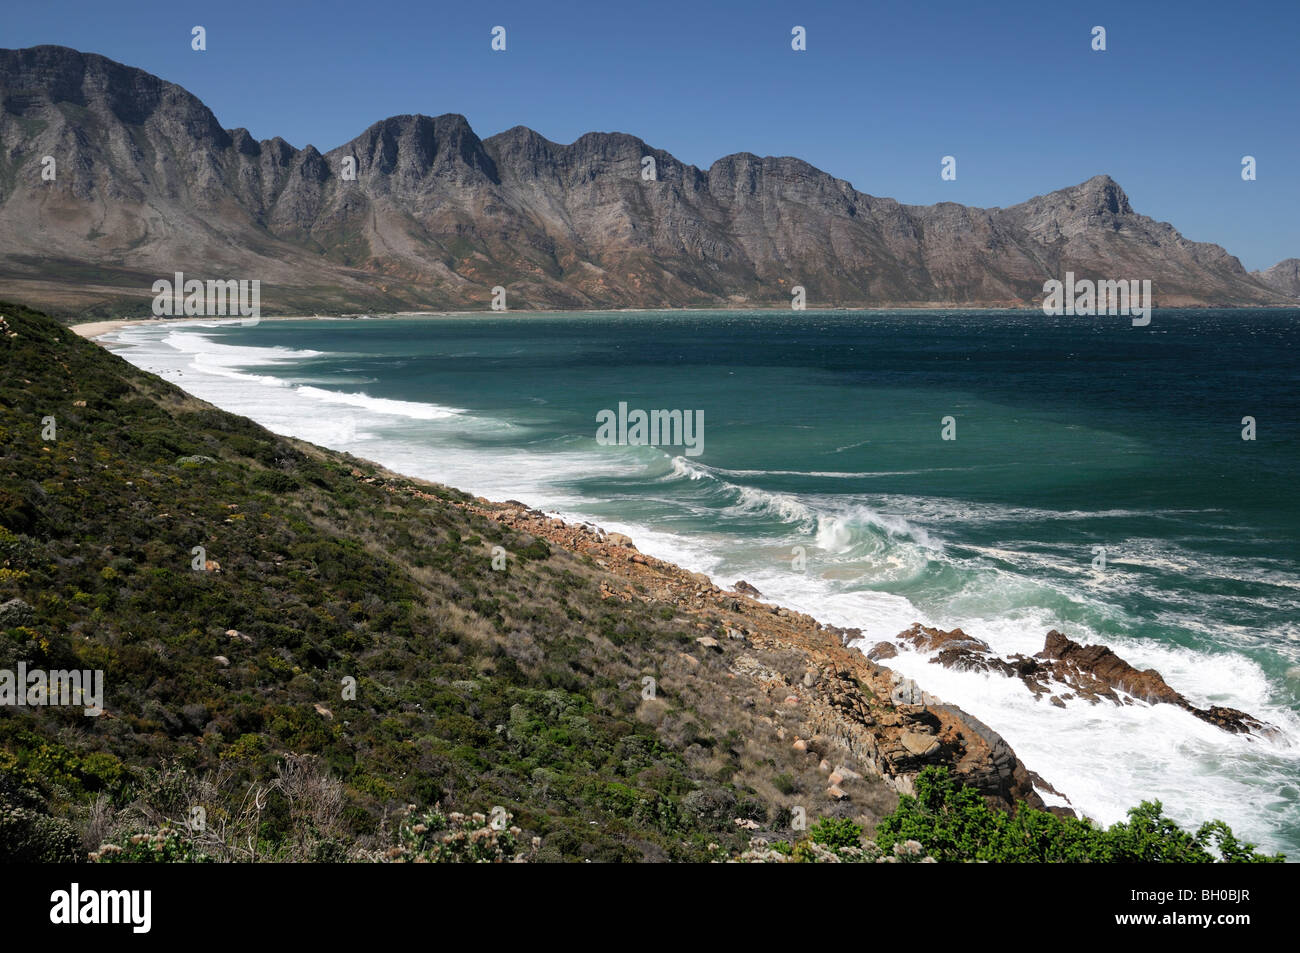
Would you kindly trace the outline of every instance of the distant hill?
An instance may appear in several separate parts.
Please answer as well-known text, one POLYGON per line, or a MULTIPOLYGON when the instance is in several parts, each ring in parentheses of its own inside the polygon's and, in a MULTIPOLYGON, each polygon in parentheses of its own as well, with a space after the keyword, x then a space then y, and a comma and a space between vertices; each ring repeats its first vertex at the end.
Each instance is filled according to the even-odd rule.
POLYGON ((1263 283, 1293 298, 1300 298, 1300 258, 1288 258, 1265 270, 1253 272, 1253 276, 1263 283))
POLYGON ((589 133, 565 146, 522 126, 481 140, 459 114, 391 116, 327 154, 222 128, 210 110, 183 88, 101 56, 53 46, 0 51, 0 275, 8 295, 76 314, 145 314, 153 281, 181 270, 192 277, 259 279, 268 311, 324 312, 487 307, 493 286, 504 286, 511 309, 703 306, 789 306, 791 286, 804 285, 809 306, 935 305, 1014 306, 1040 303, 1044 280, 1072 270, 1084 278, 1151 278, 1158 305, 1280 305, 1293 300, 1292 285, 1248 272, 1218 245, 1188 241, 1172 227, 1134 212, 1121 186, 1103 175, 1008 208, 978 209, 951 203, 916 207, 868 195, 796 158, 737 153, 700 170, 626 133, 589 133), (43 156, 56 159, 56 181, 41 180, 43 156), (645 157, 654 159, 655 180, 642 178, 645 157), (355 181, 344 180, 345 159, 355 159, 355 181))

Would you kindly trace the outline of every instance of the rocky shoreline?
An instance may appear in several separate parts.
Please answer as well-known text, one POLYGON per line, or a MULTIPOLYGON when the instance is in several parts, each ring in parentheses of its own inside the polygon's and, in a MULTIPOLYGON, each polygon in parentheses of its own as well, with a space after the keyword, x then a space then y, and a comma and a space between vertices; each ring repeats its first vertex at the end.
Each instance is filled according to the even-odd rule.
POLYGON ((773 702, 774 712, 759 719, 777 738, 819 763, 830 800, 850 799, 854 781, 879 779, 899 794, 912 794, 914 777, 926 766, 944 766, 1000 808, 1014 810, 1018 804, 1075 817, 1071 807, 1046 805, 1040 790, 1068 802, 1067 797, 1026 766, 998 733, 968 713, 926 692, 916 682, 880 664, 906 642, 935 654, 932 663, 1021 677, 1038 698, 1047 693, 1053 705, 1070 701, 1173 704, 1226 731, 1275 737, 1279 729, 1233 708, 1196 708, 1152 670, 1138 670, 1103 646, 1084 646, 1055 631, 1048 633, 1043 653, 1000 659, 983 642, 957 630, 946 632, 916 624, 893 642, 880 642, 865 654, 854 646, 862 633, 824 624, 808 615, 760 601, 762 593, 742 579, 725 591, 707 576, 640 552, 629 537, 586 523, 569 523, 514 500, 498 503, 479 498, 458 505, 484 517, 589 559, 602 571, 601 598, 665 603, 695 619, 694 653, 680 653, 687 665, 698 666, 698 654, 722 656, 731 678, 756 682, 773 702), (805 668, 802 679, 793 680, 760 662, 762 652, 796 652, 805 668))
POLYGON ((1077 700, 1096 705, 1104 700, 1116 705, 1147 704, 1171 704, 1230 733, 1278 738, 1281 730, 1237 709, 1220 706, 1198 708, 1168 684, 1156 669, 1139 670, 1104 646, 1079 644, 1056 630, 1047 632, 1043 650, 1030 657, 1019 654, 1006 657, 995 656, 988 644, 957 629, 947 632, 917 624, 897 637, 896 641, 880 641, 866 653, 873 661, 894 657, 905 643, 920 650, 935 653, 930 662, 955 670, 994 673, 1021 680, 1037 699, 1046 695, 1050 703, 1062 708, 1077 700))
MULTIPOLYGON (((721 662, 731 693, 770 701, 771 712, 755 712, 756 724, 821 772, 828 801, 854 800, 863 786, 880 781, 899 794, 912 794, 914 777, 927 766, 943 766, 982 793, 991 805, 1013 811, 1019 803, 1048 810, 1036 787, 1056 794, 1049 784, 1026 767, 1002 737, 968 713, 925 692, 917 684, 848 646, 856 632, 822 624, 808 615, 759 601, 757 589, 741 581, 726 591, 707 577, 640 552, 629 537, 586 523, 569 523, 514 500, 498 503, 470 497, 456 506, 584 558, 598 571, 601 598, 662 604, 689 618, 698 633, 675 660, 688 671, 721 662)), ((438 499, 397 474, 368 477, 355 470, 353 476, 401 495, 438 499)))
POLYGON ((669 603, 697 618, 697 646, 724 656, 734 677, 763 681, 780 706, 771 729, 813 759, 833 748, 843 749, 856 763, 855 768, 822 764, 831 798, 844 796, 843 781, 858 773, 881 778, 900 794, 912 793, 912 780, 925 766, 944 765, 999 806, 1011 809, 1020 801, 1042 810, 1046 806, 1034 786, 1038 780, 997 733, 964 711, 925 692, 917 684, 849 647, 854 632, 820 623, 809 615, 759 601, 759 590, 741 580, 727 592, 706 576, 639 552, 629 537, 588 524, 570 524, 514 501, 498 504, 478 499, 469 506, 482 515, 591 558, 612 576, 602 591, 606 598, 647 599, 669 603), (795 650, 807 658, 804 677, 795 684, 754 661, 753 649, 795 650))

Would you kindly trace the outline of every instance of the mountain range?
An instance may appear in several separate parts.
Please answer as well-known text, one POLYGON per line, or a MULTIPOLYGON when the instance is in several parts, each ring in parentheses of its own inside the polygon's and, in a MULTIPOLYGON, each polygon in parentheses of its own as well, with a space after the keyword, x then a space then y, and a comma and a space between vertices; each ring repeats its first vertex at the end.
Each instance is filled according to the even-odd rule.
POLYGON ((1122 188, 1105 174, 1007 208, 976 208, 948 202, 923 207, 871 196, 797 158, 731 154, 700 170, 629 134, 592 132, 565 146, 520 126, 482 140, 460 114, 390 116, 328 153, 223 127, 208 107, 181 87, 99 55, 53 46, 0 51, 0 285, 7 295, 66 314, 149 314, 153 282, 179 271, 202 279, 259 279, 264 310, 297 313, 489 308, 493 287, 504 287, 508 308, 790 307, 792 287, 804 286, 809 307, 948 306, 1018 307, 1040 305, 1044 280, 1072 271, 1080 277, 1150 279, 1160 306, 1282 306, 1300 298, 1300 259, 1252 273, 1219 245, 1189 241, 1172 226, 1135 212, 1122 188))

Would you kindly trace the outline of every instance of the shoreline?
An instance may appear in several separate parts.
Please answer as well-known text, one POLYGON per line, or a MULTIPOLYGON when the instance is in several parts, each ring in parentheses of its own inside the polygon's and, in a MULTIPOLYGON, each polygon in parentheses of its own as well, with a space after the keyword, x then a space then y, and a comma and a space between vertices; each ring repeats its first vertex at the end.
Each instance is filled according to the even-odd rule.
MULTIPOLYGON (((1026 766, 999 733, 962 709, 926 692, 914 680, 876 662, 851 644, 858 631, 825 624, 800 611, 768 601, 745 582, 725 590, 706 575, 640 552, 630 537, 587 523, 570 523, 513 499, 497 503, 433 481, 396 472, 380 463, 293 437, 284 437, 309 453, 352 462, 352 478, 392 494, 453 506, 541 540, 591 565, 605 577, 600 584, 600 598, 675 606, 693 630, 675 652, 665 645, 671 663, 702 677, 721 663, 724 681, 711 681, 712 692, 733 693, 743 684, 750 697, 767 697, 770 714, 756 717, 777 744, 788 748, 824 777, 826 802, 857 801, 865 788, 880 782, 894 795, 912 794, 915 775, 928 766, 944 767, 995 804, 1012 811, 1019 805, 1076 816, 1073 807, 1048 806, 1039 790, 1068 803, 1068 799, 1026 766)), ((71 329, 90 341, 139 321, 88 322, 71 329)), ((208 403, 175 385, 195 400, 208 403)))
MULTIPOLYGON (((926 303, 915 305, 891 305, 887 306, 808 308, 801 312, 778 306, 714 307, 644 307, 583 309, 491 310, 405 311, 375 314, 352 314, 272 315, 259 317, 258 322, 319 320, 326 321, 368 321, 401 318, 456 319, 470 318, 521 319, 538 316, 575 315, 674 314, 708 313, 731 314, 766 312, 794 315, 803 313, 868 314, 905 312, 926 313, 955 311, 989 313, 1041 313, 1041 305, 1012 305, 1000 306, 926 303)), ((108 318, 64 325, 81 336, 92 340, 128 327, 159 323, 192 324, 233 323, 248 320, 240 317, 193 317, 108 318)), ((1273 311, 1300 310, 1300 301, 1295 305, 1223 306, 1207 305, 1167 306, 1159 309, 1166 311, 1273 311)))
MULTIPOLYGON (((690 669, 699 670, 702 658, 724 662, 728 679, 747 682, 752 690, 771 699, 772 714, 758 719, 780 742, 818 766, 828 785, 824 795, 829 801, 856 801, 860 783, 881 782, 897 795, 912 795, 915 776, 927 766, 944 767, 993 803, 1013 811, 1021 805, 1070 817, 1082 816, 1075 808, 1044 802, 1044 793, 1070 805, 1070 799, 1023 763, 999 733, 964 710, 925 691, 913 679, 884 666, 853 645, 858 631, 826 624, 805 613, 770 601, 742 580, 727 589, 706 575, 639 551, 632 539, 589 522, 570 522, 516 500, 492 501, 447 487, 464 498, 450 501, 421 487, 442 488, 442 484, 398 473, 373 461, 349 455, 374 475, 353 468, 352 477, 392 494, 451 505, 547 543, 593 565, 607 577, 600 585, 601 599, 671 605, 690 619, 697 634, 675 657, 690 669)), ((301 447, 338 453, 295 439, 301 447)), ((726 692, 739 691, 725 682, 714 688, 726 692)))
MULTIPOLYGON (((748 644, 767 645, 772 652, 798 652, 829 677, 866 686, 864 707, 853 710, 867 721, 845 720, 836 698, 843 698, 842 686, 833 682, 838 693, 823 699, 796 677, 788 679, 774 701, 777 728, 808 708, 830 705, 829 714, 819 709, 817 738, 794 736, 794 741, 815 741, 823 735, 852 741, 853 759, 864 775, 880 777, 899 793, 907 793, 919 766, 936 762, 960 773, 963 763, 994 774, 999 781, 976 784, 992 799, 1008 801, 1007 784, 1016 784, 1015 800, 1024 800, 1042 809, 1047 796, 1054 810, 1076 813, 1068 797, 1027 768, 1000 734, 964 711, 923 690, 913 679, 935 684, 911 666, 912 678, 881 664, 865 643, 854 645, 845 636, 851 631, 820 622, 798 609, 773 603, 758 593, 725 584, 671 562, 641 553, 630 539, 587 523, 581 515, 567 514, 568 522, 514 499, 496 503, 472 496, 478 514, 548 541, 572 554, 592 557, 613 579, 604 597, 654 602, 665 592, 678 607, 688 606, 709 638, 723 647, 708 647, 729 662, 734 646, 727 635, 732 626, 717 630, 719 611, 734 614, 738 629, 748 632, 748 644), (935 753, 922 758, 900 746, 902 734, 893 730, 945 739, 935 753), (871 703, 878 697, 891 706, 885 713, 871 703), (1002 768, 992 769, 995 752, 1002 760, 1002 768)), ((214 320, 197 317, 86 323, 77 332, 90 339, 127 325, 154 323, 213 325, 214 320)), ((440 486, 449 485, 395 471, 366 459, 365 465, 386 474, 393 492, 409 492, 413 485, 440 486)), ((484 312, 428 313, 426 317, 484 316, 484 312)), ((307 447, 335 454, 340 452, 289 436, 307 447)), ((263 320, 315 320, 314 316, 277 316, 263 320)), ((513 487, 504 485, 491 495, 504 497, 513 487)), ((505 312, 507 316, 523 318, 537 312, 505 312)), ((385 317, 416 317, 423 312, 385 317)), ((742 676, 734 670, 726 678, 742 676)))

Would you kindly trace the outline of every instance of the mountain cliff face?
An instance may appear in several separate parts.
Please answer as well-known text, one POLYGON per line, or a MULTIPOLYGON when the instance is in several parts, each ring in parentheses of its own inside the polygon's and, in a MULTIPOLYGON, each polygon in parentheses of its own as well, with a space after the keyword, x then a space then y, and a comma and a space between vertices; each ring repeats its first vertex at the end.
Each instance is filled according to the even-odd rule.
POLYGON ((1292 298, 1300 298, 1300 258, 1288 258, 1262 271, 1253 272, 1252 276, 1272 288, 1292 298))
POLYGON ((1268 305, 1288 303, 1287 289, 1251 274, 1218 245, 1187 241, 1171 226, 1135 213, 1122 189, 1106 175, 1005 209, 977 209, 950 203, 915 207, 868 195, 796 158, 732 154, 701 171, 627 134, 588 133, 570 145, 556 144, 521 126, 481 140, 461 115, 390 117, 327 154, 222 128, 208 107, 180 87, 99 56, 46 46, 0 53, 0 275, 8 294, 69 311, 147 312, 154 280, 181 270, 194 277, 260 279, 267 309, 356 310, 488 307, 493 286, 504 286, 509 308, 789 306, 792 285, 805 286, 809 307, 944 304, 1010 306, 1041 303, 1043 281, 1072 269, 1082 277, 1151 278, 1158 304, 1268 305), (55 159, 55 181, 41 179, 45 155, 55 159), (645 156, 655 159, 655 181, 641 178, 645 156), (347 158, 355 159, 355 180, 343 177, 347 158))

